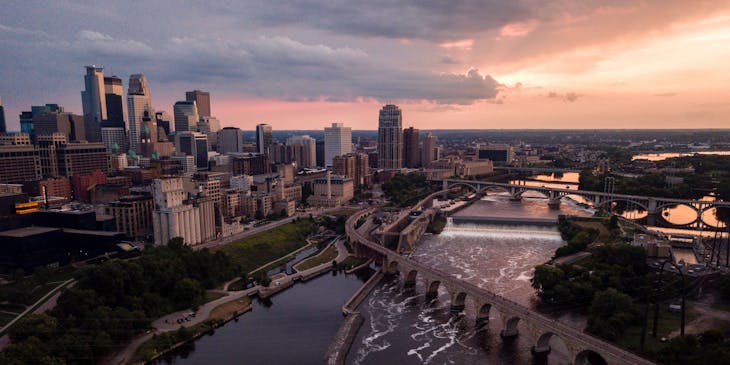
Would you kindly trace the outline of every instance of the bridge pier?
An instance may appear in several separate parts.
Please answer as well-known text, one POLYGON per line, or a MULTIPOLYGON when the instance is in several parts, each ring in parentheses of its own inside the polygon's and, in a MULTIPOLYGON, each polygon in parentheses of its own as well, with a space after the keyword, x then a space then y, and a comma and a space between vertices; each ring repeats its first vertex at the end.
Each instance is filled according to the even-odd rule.
POLYGON ((561 199, 559 198, 552 198, 548 200, 548 207, 555 210, 559 209, 561 204, 561 199))

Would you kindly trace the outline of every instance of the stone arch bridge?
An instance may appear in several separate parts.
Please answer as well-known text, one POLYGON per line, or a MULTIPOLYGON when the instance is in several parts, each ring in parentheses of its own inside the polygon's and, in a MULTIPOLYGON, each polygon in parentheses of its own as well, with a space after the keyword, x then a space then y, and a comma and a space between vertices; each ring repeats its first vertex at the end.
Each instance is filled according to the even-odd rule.
POLYGON ((550 351, 549 341, 552 336, 558 336, 566 345, 574 364, 589 364, 589 356, 600 356, 608 365, 631 364, 653 364, 652 362, 579 330, 556 321, 517 303, 500 296, 488 290, 460 280, 442 271, 429 267, 384 247, 371 240, 356 229, 356 222, 374 212, 374 208, 351 215, 346 224, 346 232, 351 243, 359 255, 375 257, 381 261, 383 271, 390 273, 400 273, 405 286, 413 286, 420 278, 427 289, 427 296, 434 296, 442 285, 450 294, 452 309, 459 311, 465 308, 468 298, 474 303, 478 321, 483 323, 488 321, 490 311, 497 311, 505 324, 500 333, 503 337, 528 336, 534 345, 533 353, 546 353, 550 351), (518 325, 521 321, 527 333, 518 333, 518 325))
POLYGON ((541 193, 548 198, 548 204, 554 208, 559 207, 562 198, 569 195, 582 197, 588 201, 596 208, 610 208, 610 204, 614 202, 622 202, 630 204, 647 212, 648 225, 655 225, 656 216, 660 216, 664 208, 682 205, 689 207, 696 213, 696 219, 692 222, 683 225, 669 224, 679 227, 715 227, 703 220, 703 215, 714 208, 730 208, 730 202, 666 198, 617 194, 542 186, 534 186, 470 180, 442 179, 444 180, 430 180, 434 182, 441 183, 444 190, 459 187, 469 188, 478 194, 484 194, 489 190, 500 190, 508 193, 515 199, 521 198, 522 194, 529 191, 541 193))

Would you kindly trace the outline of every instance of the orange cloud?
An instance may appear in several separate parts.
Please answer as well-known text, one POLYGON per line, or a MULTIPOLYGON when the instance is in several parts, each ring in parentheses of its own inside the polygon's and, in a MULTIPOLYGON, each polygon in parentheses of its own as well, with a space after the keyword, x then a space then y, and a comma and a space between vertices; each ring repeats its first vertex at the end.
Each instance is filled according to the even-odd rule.
POLYGON ((445 42, 438 45, 442 48, 449 49, 471 50, 474 44, 474 39, 464 39, 462 40, 458 40, 449 42, 445 42))

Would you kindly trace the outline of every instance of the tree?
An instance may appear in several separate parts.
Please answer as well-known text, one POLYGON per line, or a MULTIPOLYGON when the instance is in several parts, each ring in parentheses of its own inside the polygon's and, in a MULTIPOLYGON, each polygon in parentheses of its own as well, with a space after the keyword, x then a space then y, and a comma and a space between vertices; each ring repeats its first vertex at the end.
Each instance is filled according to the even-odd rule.
POLYGON ((180 237, 176 237, 172 238, 168 241, 167 246, 172 249, 180 249, 184 247, 185 247, 184 238, 180 237))
POLYGON ((202 303, 205 293, 205 289, 201 286, 199 282, 189 278, 185 278, 178 281, 175 285, 173 294, 173 298, 177 301, 181 303, 185 303, 189 306, 195 304, 202 303))
POLYGON ((590 309, 587 331, 612 341, 617 339, 629 325, 635 322, 639 317, 638 312, 634 306, 631 297, 613 288, 609 288, 603 291, 595 293, 590 309))
POLYGON ((46 314, 43 313, 39 314, 29 314, 17 322, 9 331, 9 337, 14 342, 19 342, 33 336, 43 340, 50 339, 56 330, 58 325, 57 319, 46 314))

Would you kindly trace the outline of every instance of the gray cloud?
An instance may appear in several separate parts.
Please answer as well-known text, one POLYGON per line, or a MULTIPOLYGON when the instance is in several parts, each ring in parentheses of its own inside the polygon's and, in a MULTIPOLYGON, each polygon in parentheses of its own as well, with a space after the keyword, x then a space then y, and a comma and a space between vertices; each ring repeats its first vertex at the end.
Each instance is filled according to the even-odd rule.
POLYGON ((574 92, 559 93, 557 92, 550 92, 546 95, 550 98, 558 99, 563 101, 564 102, 572 102, 570 103, 577 101, 580 97, 584 96, 574 92))

